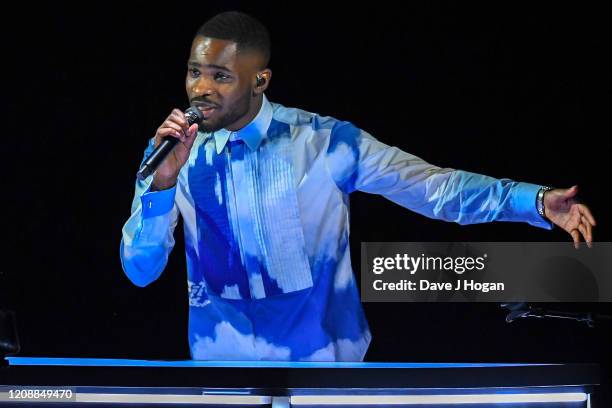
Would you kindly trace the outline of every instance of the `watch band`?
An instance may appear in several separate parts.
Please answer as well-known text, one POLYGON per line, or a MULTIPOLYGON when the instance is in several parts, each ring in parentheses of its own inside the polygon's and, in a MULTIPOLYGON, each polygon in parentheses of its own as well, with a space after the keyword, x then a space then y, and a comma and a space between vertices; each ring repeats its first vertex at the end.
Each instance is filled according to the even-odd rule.
POLYGON ((538 212, 540 216, 544 217, 545 216, 545 212, 544 201, 543 202, 545 192, 553 189, 553 187, 546 186, 542 186, 538 192, 536 200, 536 207, 538 212))

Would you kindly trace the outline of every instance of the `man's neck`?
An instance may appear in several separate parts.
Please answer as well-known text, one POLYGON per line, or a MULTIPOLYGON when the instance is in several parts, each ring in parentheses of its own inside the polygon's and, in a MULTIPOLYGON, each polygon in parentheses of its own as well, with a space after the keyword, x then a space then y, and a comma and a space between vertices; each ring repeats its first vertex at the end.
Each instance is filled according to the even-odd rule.
POLYGON ((229 126, 226 129, 233 132, 238 131, 246 126, 253 121, 254 118, 256 117, 260 110, 263 102, 263 95, 258 95, 255 99, 248 113, 242 118, 240 120, 229 126))

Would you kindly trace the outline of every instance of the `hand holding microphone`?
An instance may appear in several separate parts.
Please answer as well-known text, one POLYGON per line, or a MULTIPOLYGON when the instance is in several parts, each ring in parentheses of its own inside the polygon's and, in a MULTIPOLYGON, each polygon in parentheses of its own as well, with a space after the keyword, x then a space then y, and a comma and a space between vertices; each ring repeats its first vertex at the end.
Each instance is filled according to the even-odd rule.
POLYGON ((169 188, 176 184, 179 172, 187 160, 198 129, 198 124, 205 118, 200 110, 195 107, 191 107, 184 113, 175 108, 158 129, 155 136, 155 150, 146 158, 137 175, 141 181, 154 172, 153 190, 161 190, 169 188))

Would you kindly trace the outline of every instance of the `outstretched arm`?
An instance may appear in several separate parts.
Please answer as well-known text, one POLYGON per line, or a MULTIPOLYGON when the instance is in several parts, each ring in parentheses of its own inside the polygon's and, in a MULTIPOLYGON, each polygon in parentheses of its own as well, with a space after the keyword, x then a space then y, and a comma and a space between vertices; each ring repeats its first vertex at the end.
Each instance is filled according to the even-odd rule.
POLYGON ((380 194, 402 206, 431 218, 467 224, 501 221, 525 222, 542 228, 551 229, 553 225, 538 213, 536 206, 536 197, 541 186, 535 184, 519 182, 508 179, 499 179, 479 174, 448 168, 440 168, 395 147, 386 145, 348 122, 338 122, 333 128, 327 153, 328 167, 337 185, 347 194, 356 190, 371 193, 380 194))

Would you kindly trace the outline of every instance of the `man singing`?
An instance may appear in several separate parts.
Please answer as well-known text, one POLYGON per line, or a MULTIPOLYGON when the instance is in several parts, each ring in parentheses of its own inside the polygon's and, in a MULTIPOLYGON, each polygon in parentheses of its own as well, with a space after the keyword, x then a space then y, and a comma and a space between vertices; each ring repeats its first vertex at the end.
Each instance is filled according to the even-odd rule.
POLYGON ((121 247, 121 261, 127 277, 138 286, 146 286, 160 276, 175 242, 173 234, 180 213, 184 221, 189 297, 189 342, 192 359, 233 360, 362 361, 372 337, 360 302, 349 254, 349 194, 357 190, 381 195, 406 208, 431 218, 467 224, 495 221, 518 221, 549 229, 555 224, 567 231, 577 244, 582 238, 590 244, 595 221, 588 208, 575 200, 577 188, 555 189, 431 165, 419 158, 383 143, 348 122, 269 102, 264 94, 271 81, 269 35, 264 25, 249 16, 235 11, 217 15, 205 23, 196 33, 187 65, 186 90, 190 102, 199 108, 206 119, 189 127, 183 113, 175 108, 161 125, 145 152, 146 158, 165 136, 179 138, 179 143, 155 173, 144 181, 137 181, 131 216, 124 226, 121 247))

